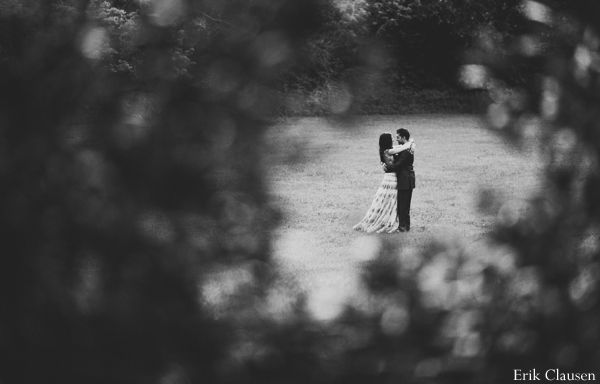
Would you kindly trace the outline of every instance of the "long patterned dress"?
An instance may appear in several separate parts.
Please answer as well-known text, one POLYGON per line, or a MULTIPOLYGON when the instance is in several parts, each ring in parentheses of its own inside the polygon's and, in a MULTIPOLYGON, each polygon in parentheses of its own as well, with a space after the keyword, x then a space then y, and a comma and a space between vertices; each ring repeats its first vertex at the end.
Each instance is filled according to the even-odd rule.
MULTIPOLYGON (((385 173, 381 184, 376 192, 375 197, 371 205, 364 218, 352 228, 355 230, 362 231, 369 233, 392 233, 398 231, 399 223, 397 211, 397 181, 395 172, 385 173)), ((383 153, 387 164, 391 164, 394 156, 383 153)))

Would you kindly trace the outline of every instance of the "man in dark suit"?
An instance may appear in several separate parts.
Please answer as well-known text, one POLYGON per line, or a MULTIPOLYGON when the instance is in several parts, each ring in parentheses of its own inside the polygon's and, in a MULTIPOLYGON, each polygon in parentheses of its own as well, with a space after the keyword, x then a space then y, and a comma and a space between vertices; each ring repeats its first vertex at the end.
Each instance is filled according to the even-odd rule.
MULTIPOLYGON (((414 155, 410 150, 405 150, 394 156, 394 162, 392 167, 387 167, 386 172, 395 172, 397 177, 397 207, 399 222, 399 232, 408 232, 410 229, 410 208, 413 190, 415 187, 415 174, 413 169, 414 155)), ((410 138, 410 134, 408 130, 401 128, 396 131, 396 138, 400 144, 405 144, 410 138)))

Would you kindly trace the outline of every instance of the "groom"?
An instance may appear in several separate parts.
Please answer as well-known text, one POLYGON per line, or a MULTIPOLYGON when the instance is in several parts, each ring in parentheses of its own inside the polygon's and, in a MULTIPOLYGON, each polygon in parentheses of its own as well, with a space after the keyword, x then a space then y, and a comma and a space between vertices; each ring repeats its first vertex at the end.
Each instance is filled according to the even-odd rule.
MULTIPOLYGON (((397 176, 397 209, 399 221, 399 232, 410 232, 410 208, 413 190, 415 187, 415 174, 413 169, 414 155, 410 150, 405 150, 395 156, 393 166, 386 169, 386 172, 395 172, 397 176)), ((399 144, 405 144, 410 138, 410 134, 407 129, 401 128, 396 131, 396 138, 399 144)))

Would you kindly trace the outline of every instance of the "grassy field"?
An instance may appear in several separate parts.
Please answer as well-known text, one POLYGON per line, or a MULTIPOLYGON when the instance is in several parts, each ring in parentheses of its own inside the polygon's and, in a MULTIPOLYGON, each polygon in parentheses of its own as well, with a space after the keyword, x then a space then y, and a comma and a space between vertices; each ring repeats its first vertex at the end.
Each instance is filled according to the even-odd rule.
POLYGON ((417 185, 412 200, 410 233, 383 235, 396 237, 408 246, 419 247, 437 236, 451 236, 474 242, 484 237, 496 217, 479 213, 476 207, 480 188, 494 188, 507 199, 512 201, 526 199, 538 185, 541 162, 532 154, 524 154, 507 146, 491 132, 484 129, 478 117, 449 115, 422 115, 418 116, 379 116, 362 118, 351 126, 333 126, 318 118, 306 118, 283 122, 274 126, 269 133, 269 141, 281 152, 271 154, 270 179, 274 199, 284 211, 285 219, 277 234, 274 250, 276 257, 296 276, 309 279, 304 283, 310 285, 316 280, 329 280, 354 268, 357 264, 352 252, 358 242, 364 241, 366 235, 352 230, 352 226, 361 220, 369 207, 383 176, 378 157, 378 138, 381 132, 392 132, 401 127, 408 128, 417 145, 414 164, 417 185))

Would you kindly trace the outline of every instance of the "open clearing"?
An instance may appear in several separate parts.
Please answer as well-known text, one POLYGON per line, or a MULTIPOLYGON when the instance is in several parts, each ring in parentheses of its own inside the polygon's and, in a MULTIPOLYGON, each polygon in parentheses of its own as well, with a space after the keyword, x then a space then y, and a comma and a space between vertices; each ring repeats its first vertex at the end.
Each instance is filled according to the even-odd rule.
POLYGON ((474 242, 483 238, 495 221, 495 215, 485 215, 476 209, 481 188, 493 188, 508 201, 525 200, 539 185, 542 162, 533 153, 523 153, 507 145, 475 116, 451 115, 421 115, 417 116, 379 116, 359 118, 350 125, 329 124, 326 120, 318 118, 302 118, 279 123, 269 130, 269 142, 281 151, 269 157, 271 189, 274 199, 284 211, 285 219, 276 234, 274 246, 275 257, 291 275, 295 276, 309 288, 315 284, 335 284, 338 290, 351 282, 346 277, 355 275, 357 263, 352 253, 357 243, 367 235, 352 230, 352 226, 363 218, 383 177, 378 158, 378 137, 383 132, 393 132, 398 128, 408 128, 417 145, 414 164, 417 185, 414 191, 411 210, 411 233, 379 235, 396 237, 407 245, 419 247, 437 236, 451 236, 474 242))

